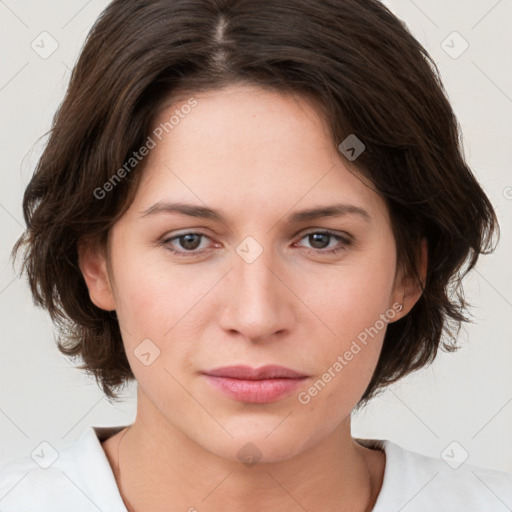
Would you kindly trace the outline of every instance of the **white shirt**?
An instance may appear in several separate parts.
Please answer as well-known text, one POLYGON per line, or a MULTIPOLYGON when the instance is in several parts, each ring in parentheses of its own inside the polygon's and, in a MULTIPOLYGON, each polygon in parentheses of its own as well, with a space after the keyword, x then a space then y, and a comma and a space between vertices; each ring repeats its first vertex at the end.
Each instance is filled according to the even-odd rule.
MULTIPOLYGON (((43 444, 30 455, 9 460, 0 466, 0 512, 127 512, 119 492, 113 472, 100 442, 126 427, 124 426, 112 427, 88 427, 78 440, 61 448, 58 454, 49 444, 43 444)), ((510 512, 512 508, 512 474, 478 467, 464 463, 455 470, 442 459, 433 458, 410 451, 388 440, 371 440, 357 439, 361 444, 378 446, 387 454, 383 484, 372 512, 510 512)))

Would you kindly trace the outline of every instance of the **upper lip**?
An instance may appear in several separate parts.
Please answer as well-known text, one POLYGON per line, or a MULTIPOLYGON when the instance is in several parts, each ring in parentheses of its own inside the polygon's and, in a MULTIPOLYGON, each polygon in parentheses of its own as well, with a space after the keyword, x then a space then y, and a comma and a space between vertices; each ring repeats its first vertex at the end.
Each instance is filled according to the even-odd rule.
POLYGON ((253 368, 245 365, 238 365, 234 366, 228 366, 216 368, 209 370, 203 373, 212 376, 224 377, 248 380, 258 380, 278 378, 302 378, 307 376, 307 375, 300 373, 289 368, 277 365, 268 365, 257 368, 253 368))

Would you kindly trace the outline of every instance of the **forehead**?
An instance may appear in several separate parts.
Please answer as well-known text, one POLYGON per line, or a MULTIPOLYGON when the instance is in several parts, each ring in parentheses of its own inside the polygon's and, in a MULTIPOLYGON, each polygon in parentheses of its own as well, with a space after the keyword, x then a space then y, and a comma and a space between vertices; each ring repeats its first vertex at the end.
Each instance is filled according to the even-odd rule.
POLYGON ((156 202, 166 200, 221 205, 223 210, 243 211, 257 207, 261 216, 277 206, 281 212, 297 205, 301 207, 340 203, 348 203, 377 214, 384 213, 382 199, 363 182, 351 164, 340 153, 333 143, 327 126, 312 102, 300 97, 266 90, 250 86, 232 86, 224 89, 189 95, 181 95, 167 102, 154 121, 153 132, 156 144, 149 154, 136 200, 137 208, 147 208, 156 202), (196 105, 191 108, 184 108, 192 97, 196 105))

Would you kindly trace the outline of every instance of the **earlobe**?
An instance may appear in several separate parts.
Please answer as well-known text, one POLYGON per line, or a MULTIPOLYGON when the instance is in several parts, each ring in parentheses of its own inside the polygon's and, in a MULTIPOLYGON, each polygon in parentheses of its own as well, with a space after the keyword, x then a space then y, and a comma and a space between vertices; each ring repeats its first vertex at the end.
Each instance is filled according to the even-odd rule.
POLYGON ((99 249, 97 245, 83 242, 78 244, 79 266, 89 291, 89 295, 92 302, 98 307, 108 311, 116 310, 115 302, 110 279, 107 267, 106 257, 103 250, 99 249))
POLYGON ((403 276, 401 272, 398 273, 393 294, 394 304, 399 303, 401 307, 400 311, 395 318, 395 321, 407 315, 422 295, 425 284, 428 260, 428 250, 427 239, 422 238, 419 254, 419 260, 417 265, 418 273, 421 283, 417 282, 414 276, 403 276))

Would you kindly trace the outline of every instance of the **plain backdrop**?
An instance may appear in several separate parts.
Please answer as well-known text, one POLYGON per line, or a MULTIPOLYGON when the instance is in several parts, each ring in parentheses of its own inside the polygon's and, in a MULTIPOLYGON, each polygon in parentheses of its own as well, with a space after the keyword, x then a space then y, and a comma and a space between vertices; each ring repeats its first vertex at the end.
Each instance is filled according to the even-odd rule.
MULTIPOLYGON (((503 232, 497 252, 483 258, 466 280, 466 296, 473 305, 474 322, 461 331, 462 349, 452 355, 441 352, 433 365, 406 378, 379 397, 367 409, 354 416, 353 436, 389 439, 405 447, 435 457, 454 455, 469 463, 512 472, 512 349, 510 326, 512 311, 512 34, 509 23, 512 18, 512 0, 390 0, 385 3, 404 21, 437 62, 447 91, 463 131, 466 158, 495 206, 503 232)), ((34 307, 25 279, 17 279, 8 259, 12 246, 24 228, 21 207, 22 196, 44 144, 39 140, 50 127, 53 114, 63 98, 72 67, 90 27, 108 2, 104 0, 0 0, 0 105, 1 109, 0 226, 0 462, 30 452, 44 440, 56 448, 75 441, 87 426, 128 425, 135 417, 135 385, 127 387, 123 403, 109 404, 94 380, 75 368, 55 347, 55 330, 46 312, 34 307)))

